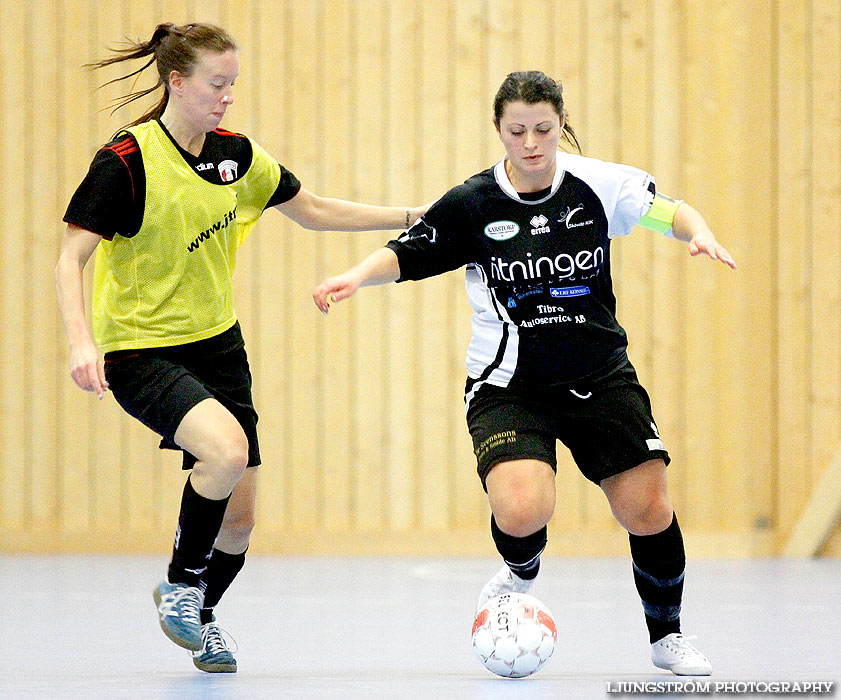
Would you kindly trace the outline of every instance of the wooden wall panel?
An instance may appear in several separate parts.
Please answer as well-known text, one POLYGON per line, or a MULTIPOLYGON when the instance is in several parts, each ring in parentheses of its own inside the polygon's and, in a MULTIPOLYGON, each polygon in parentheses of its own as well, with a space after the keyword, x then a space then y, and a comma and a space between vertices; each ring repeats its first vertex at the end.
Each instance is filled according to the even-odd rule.
MULTIPOLYGON (((414 530, 417 525, 416 497, 421 468, 416 430, 422 385, 415 367, 422 357, 416 338, 421 290, 417 284, 403 283, 382 290, 388 312, 387 331, 382 339, 387 355, 387 365, 382 369, 389 391, 384 410, 383 429, 388 529, 401 534, 414 530)), ((381 148, 385 154, 387 198, 389 203, 406 205, 424 201, 420 173, 426 147, 421 137, 419 107, 421 99, 418 83, 420 72, 420 42, 406 40, 418 34, 421 20, 420 5, 413 0, 399 0, 388 4, 387 37, 389 56, 386 89, 390 98, 390 118, 383 124, 381 148)), ((325 319, 329 325, 342 320, 349 310, 336 308, 333 319, 325 319)), ((352 249, 347 260, 348 266, 356 261, 358 253, 352 249)), ((391 232, 380 236, 381 244, 398 232, 391 232)), ((347 267, 337 266, 332 269, 339 272, 347 267)), ((436 191, 429 195, 430 200, 440 193, 436 191)))
MULTIPOLYGON (((3 208, 12 222, 19 222, 14 235, 4 237, 5 249, 0 268, 0 282, 3 302, 0 310, 3 332, 0 336, 0 351, 4 360, 0 365, 0 388, 2 395, 0 406, 4 434, 16 438, 3 440, 0 446, 0 468, 5 486, 0 494, 0 518, 6 528, 31 528, 32 511, 30 501, 31 487, 25 434, 32 428, 27 424, 25 406, 26 387, 31 383, 28 374, 28 339, 25 330, 26 309, 24 263, 28 250, 26 230, 23 206, 31 180, 23 165, 26 161, 27 137, 31 138, 32 104, 27 101, 17 109, 2 110, 0 138, 5 173, 13 173, 2 193, 3 208)), ((5 68, 0 76, 5 94, 18 94, 22 96, 20 79, 29 69, 31 34, 26 5, 4 1, 0 26, 0 50, 5 68)))
MULTIPOLYGON (((242 70, 225 127, 250 134, 319 195, 406 206, 429 200, 495 162, 504 153, 491 122, 493 93, 509 71, 539 68, 564 82, 566 104, 586 155, 629 163, 654 173, 660 190, 696 205, 741 265, 735 273, 704 259, 690 259, 684 245, 641 229, 612 245, 613 276, 631 353, 674 461, 669 476, 690 551, 735 555, 773 554, 782 544, 841 439, 841 94, 841 0, 647 0, 640 2, 460 0, 140 0, 57 2, 0 0, 4 92, 14 104, 1 115, 0 154, 5 215, 0 348, 0 426, 7 437, 0 449, 0 551, 116 550, 167 552, 184 478, 177 454, 158 450, 155 435, 122 412, 109 395, 101 402, 75 388, 67 373, 66 342, 54 307, 52 271, 62 235, 61 215, 96 149, 142 106, 113 114, 101 108, 129 86, 94 89, 118 69, 93 74, 80 67, 124 38, 147 39, 157 21, 212 21, 227 27, 241 43, 242 70)), ((341 233, 305 231, 270 211, 240 253, 236 297, 254 373, 263 460, 255 551, 491 552, 487 504, 476 477, 461 397, 470 320, 461 271, 427 281, 366 290, 321 318, 309 298, 321 277, 344 269, 397 232, 341 233)), ((560 447, 557 512, 552 524, 550 553, 622 553, 627 545, 599 490, 586 482, 560 447)), ((825 550, 838 557, 839 531, 825 550)))
POLYGON ((812 401, 811 422, 812 448, 811 471, 813 476, 828 464, 836 450, 841 422, 841 413, 838 408, 841 397, 841 356, 838 350, 841 327, 841 236, 838 223, 841 217, 841 102, 837 93, 841 79, 841 1, 829 1, 812 4, 812 58, 810 70, 813 104, 812 134, 811 238, 812 274, 811 337, 812 401), (821 436, 836 437, 834 441, 821 436))
POLYGON ((775 404, 777 415, 776 463, 782 468, 777 469, 775 521, 781 532, 788 533, 808 498, 812 479, 811 458, 811 310, 813 299, 811 280, 811 148, 810 129, 812 116, 810 67, 811 1, 780 4, 778 11, 778 73, 776 123, 778 134, 776 158, 777 188, 775 224, 779 233, 776 246, 777 314, 775 325, 777 394, 775 404))

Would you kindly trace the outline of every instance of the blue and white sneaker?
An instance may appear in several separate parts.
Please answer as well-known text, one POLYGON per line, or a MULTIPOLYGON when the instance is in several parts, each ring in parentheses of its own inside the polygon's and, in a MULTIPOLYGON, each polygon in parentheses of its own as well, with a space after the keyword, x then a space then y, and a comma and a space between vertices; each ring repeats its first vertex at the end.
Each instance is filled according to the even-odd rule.
POLYGON ((215 619, 201 627, 202 645, 201 650, 193 652, 193 663, 199 670, 210 673, 237 673, 237 663, 233 655, 238 648, 236 642, 230 633, 216 622, 215 619), (225 636, 231 641, 234 649, 229 649, 225 636))
POLYGON ((153 597, 157 607, 160 625, 165 635, 177 645, 192 651, 199 651, 202 647, 202 638, 200 618, 200 610, 203 605, 204 593, 198 588, 182 583, 171 584, 165 579, 153 590, 153 597))

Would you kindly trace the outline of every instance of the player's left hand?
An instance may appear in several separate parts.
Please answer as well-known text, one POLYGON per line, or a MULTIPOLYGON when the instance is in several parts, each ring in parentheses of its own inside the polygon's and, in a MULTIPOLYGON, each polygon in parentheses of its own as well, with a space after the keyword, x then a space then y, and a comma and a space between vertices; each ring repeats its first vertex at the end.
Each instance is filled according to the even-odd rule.
POLYGON ((719 260, 728 266, 732 269, 736 269, 736 264, 729 252, 718 242, 712 234, 703 233, 695 235, 689 242, 689 251, 692 256, 704 253, 714 260, 719 260))

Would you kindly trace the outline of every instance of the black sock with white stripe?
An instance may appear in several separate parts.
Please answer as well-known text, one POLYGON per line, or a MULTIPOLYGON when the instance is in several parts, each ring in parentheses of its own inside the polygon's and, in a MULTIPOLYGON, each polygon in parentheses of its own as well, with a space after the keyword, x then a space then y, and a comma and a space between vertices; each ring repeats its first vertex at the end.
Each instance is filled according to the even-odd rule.
POLYGON ((658 641, 669 634, 680 632, 680 615, 685 567, 685 553, 682 535, 675 515, 670 526, 665 530, 657 534, 646 536, 629 535, 635 583, 642 602, 651 643, 658 641))
POLYGON ((536 532, 523 538, 514 537, 503 532, 498 526, 492 514, 491 519, 491 531, 496 546, 504 561, 515 574, 525 580, 532 580, 538 575, 540 564, 540 556, 547 543, 547 527, 545 526, 536 532))
POLYGON ((172 557, 168 571, 168 579, 170 583, 184 583, 190 586, 197 587, 206 569, 213 550, 213 546, 219 533, 230 496, 220 500, 214 500, 202 497, 193 488, 189 477, 185 485, 172 557))
POLYGON ((234 554, 228 554, 214 547, 207 569, 200 584, 204 591, 204 603, 200 612, 201 624, 207 624, 213 620, 213 611, 224 593, 229 587, 244 565, 246 553, 234 554))

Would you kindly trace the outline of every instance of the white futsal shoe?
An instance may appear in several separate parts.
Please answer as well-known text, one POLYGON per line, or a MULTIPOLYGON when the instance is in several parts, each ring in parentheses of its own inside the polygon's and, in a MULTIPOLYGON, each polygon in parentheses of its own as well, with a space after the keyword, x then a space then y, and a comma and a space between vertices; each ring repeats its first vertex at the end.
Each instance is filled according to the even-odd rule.
POLYGON ((504 564, 502 568, 488 582, 480 592, 477 604, 477 611, 490 599, 506 593, 528 593, 535 579, 528 580, 522 579, 511 571, 507 564, 504 564))
POLYGON ((679 633, 672 633, 651 645, 651 656, 653 664, 658 667, 672 672, 677 675, 684 676, 708 676, 713 672, 710 662, 687 640, 694 637, 688 638, 679 633))

